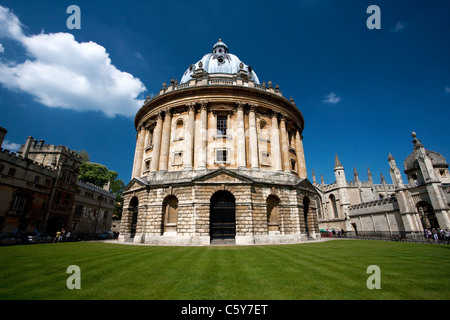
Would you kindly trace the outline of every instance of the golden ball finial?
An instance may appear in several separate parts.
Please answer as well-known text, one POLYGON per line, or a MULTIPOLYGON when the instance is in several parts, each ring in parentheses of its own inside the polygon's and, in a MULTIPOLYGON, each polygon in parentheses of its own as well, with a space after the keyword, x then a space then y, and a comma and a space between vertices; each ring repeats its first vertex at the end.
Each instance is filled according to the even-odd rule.
POLYGON ((219 38, 219 42, 222 42, 221 38, 219 38))

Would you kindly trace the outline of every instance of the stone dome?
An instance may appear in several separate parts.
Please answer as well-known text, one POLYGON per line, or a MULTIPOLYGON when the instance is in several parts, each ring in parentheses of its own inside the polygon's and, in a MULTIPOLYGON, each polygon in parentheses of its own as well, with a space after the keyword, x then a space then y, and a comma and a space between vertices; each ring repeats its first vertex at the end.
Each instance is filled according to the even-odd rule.
POLYGON ((211 53, 204 55, 202 59, 195 64, 190 65, 183 75, 180 83, 182 84, 190 81, 195 70, 199 69, 200 67, 210 75, 218 74, 236 74, 241 68, 251 76, 251 80, 258 84, 260 84, 258 77, 251 67, 243 63, 236 55, 230 54, 227 45, 219 39, 219 40, 213 47, 211 53))
MULTIPOLYGON (((439 167, 444 166, 444 167, 448 166, 448 165, 444 156, 437 152, 429 150, 425 150, 427 155, 431 160, 433 167, 439 167)), ((404 163, 404 167, 406 171, 418 168, 418 164, 417 164, 414 152, 408 156, 405 160, 404 163)))
POLYGON ((416 151, 416 149, 423 148, 426 154, 431 160, 433 167, 449 167, 444 156, 437 152, 428 150, 424 148, 417 136, 415 132, 412 132, 413 141, 412 142, 414 145, 414 151, 405 159, 404 164, 405 171, 408 171, 419 168, 419 165, 417 161, 419 155, 416 151))

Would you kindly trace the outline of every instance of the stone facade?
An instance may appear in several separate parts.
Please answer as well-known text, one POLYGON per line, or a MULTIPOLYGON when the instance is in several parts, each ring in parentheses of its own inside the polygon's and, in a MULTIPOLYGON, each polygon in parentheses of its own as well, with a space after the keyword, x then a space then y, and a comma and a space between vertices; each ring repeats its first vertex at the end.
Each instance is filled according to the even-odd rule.
POLYGON ((165 82, 158 95, 147 99, 135 118, 137 134, 132 179, 124 192, 124 205, 119 240, 158 244, 208 244, 221 232, 237 244, 298 242, 319 236, 316 214, 316 190, 307 179, 302 134, 304 126, 304 119, 294 102, 285 98, 277 86, 273 87, 271 82, 261 85, 255 73, 231 54, 225 44, 220 41, 213 48, 213 53, 205 57, 186 72, 182 84, 173 79, 169 87, 165 82), (223 67, 221 73, 211 73, 213 63, 223 67), (222 61, 220 53, 225 55, 222 61))
POLYGON ((77 181, 77 189, 71 212, 70 220, 68 225, 73 233, 98 233, 111 230, 113 214, 115 207, 115 195, 107 190, 98 187, 92 184, 79 181, 77 181))
POLYGON ((366 236, 377 236, 384 237, 399 236, 414 238, 422 237, 425 228, 450 229, 450 177, 447 163, 444 157, 437 152, 426 150, 413 132, 413 151, 404 162, 404 172, 407 176, 408 184, 404 183, 399 169, 393 156, 389 153, 388 160, 392 184, 388 184, 381 174, 381 184, 374 184, 370 170, 368 169, 368 181, 360 181, 359 176, 355 168, 353 181, 346 181, 344 168, 336 155, 335 171, 336 183, 325 185, 322 178, 321 184, 317 183, 313 172, 313 184, 319 192, 322 204, 318 211, 319 224, 321 229, 342 229, 353 235, 366 236))
MULTIPOLYGON (((74 152, 63 146, 45 145, 43 140, 38 141, 29 136, 18 152, 13 152, 0 148, 0 232, 6 233, 15 231, 28 232, 46 232, 51 235, 62 228, 73 233, 89 233, 109 230, 114 209, 115 195, 98 187, 78 181, 78 174, 81 158, 74 152)), ((7 133, 6 129, 0 127, 1 141, 7 133)))
POLYGON ((222 168, 198 171, 160 172, 139 178, 135 178, 127 188, 125 202, 130 204, 123 212, 119 240, 124 241, 129 240, 137 243, 202 245, 211 243, 210 231, 211 197, 219 191, 227 191, 234 197, 235 203, 236 229, 235 240, 236 244, 273 243, 289 243, 302 241, 318 237, 317 209, 316 202, 309 182, 281 172, 276 175, 249 169, 238 170, 222 168), (177 200, 177 219, 172 232, 164 233, 164 204, 171 196, 177 200), (278 218, 276 222, 277 231, 269 231, 267 200, 271 197, 277 199, 278 218), (133 228, 133 214, 137 212, 137 219, 133 228), (135 227, 134 235, 130 234, 135 227))

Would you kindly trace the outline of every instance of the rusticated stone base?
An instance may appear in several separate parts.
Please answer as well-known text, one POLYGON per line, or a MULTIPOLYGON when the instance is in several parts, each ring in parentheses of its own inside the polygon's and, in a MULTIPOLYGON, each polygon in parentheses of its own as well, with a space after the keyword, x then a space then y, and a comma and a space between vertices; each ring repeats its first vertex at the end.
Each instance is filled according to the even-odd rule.
POLYGON ((146 177, 133 179, 126 189, 119 242, 128 242, 161 245, 208 245, 213 238, 210 232, 211 198, 216 192, 225 191, 233 200, 233 214, 235 218, 235 233, 233 238, 236 245, 295 243, 320 238, 318 227, 315 188, 305 179, 301 179, 286 173, 270 173, 257 170, 240 170, 219 169, 213 170, 156 173, 146 177), (269 209, 269 196, 275 204, 269 209), (171 215, 170 229, 168 222, 166 215, 171 215), (172 205, 168 206, 169 200, 172 205))

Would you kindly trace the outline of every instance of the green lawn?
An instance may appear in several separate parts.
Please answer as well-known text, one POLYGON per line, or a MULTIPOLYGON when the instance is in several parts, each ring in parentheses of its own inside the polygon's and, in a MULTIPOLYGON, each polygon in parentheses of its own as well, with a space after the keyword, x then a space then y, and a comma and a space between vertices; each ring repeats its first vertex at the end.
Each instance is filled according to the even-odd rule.
POLYGON ((0 247, 0 299, 154 299, 177 300, 206 299, 223 300, 236 299, 240 300, 343 299, 448 299, 450 291, 450 246, 442 245, 359 240, 337 240, 323 242, 289 245, 268 246, 192 247, 139 246, 92 242, 66 243, 0 247), (69 276, 66 272, 68 265, 78 265, 81 271, 81 290, 69 290, 65 283, 69 276), (378 265, 381 271, 381 289, 369 290, 365 283, 369 276, 366 272, 368 265, 378 265))

